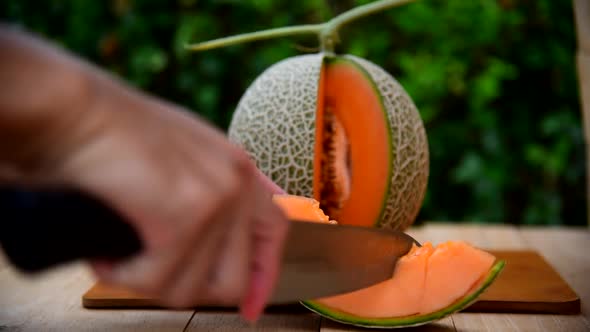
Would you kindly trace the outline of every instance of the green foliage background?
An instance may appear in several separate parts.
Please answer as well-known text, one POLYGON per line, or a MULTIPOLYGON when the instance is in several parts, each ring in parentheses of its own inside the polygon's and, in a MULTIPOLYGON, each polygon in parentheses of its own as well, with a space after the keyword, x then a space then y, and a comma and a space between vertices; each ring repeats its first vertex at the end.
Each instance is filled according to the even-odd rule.
MULTIPOLYGON (((344 28, 339 51, 359 55, 380 65, 396 77, 407 90, 419 108, 427 129, 431 154, 431 173, 427 197, 419 219, 471 222, 503 222, 519 224, 586 224, 584 148, 575 62, 576 39, 571 1, 537 0, 421 0, 362 20, 344 28)), ((226 128, 239 98, 254 78, 273 63, 294 55, 312 51, 318 44, 313 36, 259 42, 200 53, 189 53, 182 48, 184 44, 238 33, 288 25, 320 22, 367 0, 326 1, 312 0, 284 1, 260 0, 184 0, 48 1, 11 0, 0 2, 0 19, 18 24, 56 42, 140 88, 185 106, 203 115, 219 127, 226 128)))

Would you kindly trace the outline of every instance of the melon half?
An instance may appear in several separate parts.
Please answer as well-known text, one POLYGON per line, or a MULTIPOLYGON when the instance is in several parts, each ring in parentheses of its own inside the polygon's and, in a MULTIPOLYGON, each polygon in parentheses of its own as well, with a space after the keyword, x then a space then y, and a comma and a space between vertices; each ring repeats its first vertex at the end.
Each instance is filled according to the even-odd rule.
POLYGON ((426 135, 421 118, 412 100, 397 81, 380 67, 366 60, 350 55, 328 55, 322 53, 289 58, 270 67, 255 80, 242 97, 232 118, 228 131, 229 139, 241 146, 249 153, 258 168, 289 194, 315 198, 325 212, 341 224, 382 227, 403 230, 413 223, 424 200, 428 175, 429 159, 426 135))
MULTIPOLYGON (((465 308, 477 300, 478 296, 489 287, 504 267, 505 262, 496 260, 494 256, 463 241, 448 241, 435 246, 427 241, 421 246, 415 246, 404 256, 398 260, 394 273, 390 279, 372 286, 352 292, 325 298, 302 301, 305 307, 329 319, 343 323, 365 327, 386 328, 415 326, 433 322, 465 308)), ((319 207, 319 203, 313 199, 289 195, 277 195, 272 199, 290 218, 313 222, 333 222, 319 207)))

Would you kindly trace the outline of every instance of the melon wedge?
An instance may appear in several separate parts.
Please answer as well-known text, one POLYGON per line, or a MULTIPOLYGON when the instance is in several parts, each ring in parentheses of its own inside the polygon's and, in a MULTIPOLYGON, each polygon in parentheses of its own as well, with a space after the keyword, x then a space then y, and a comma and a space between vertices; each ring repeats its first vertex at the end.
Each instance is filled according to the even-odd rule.
POLYGON ((350 293, 327 298, 301 302, 305 307, 329 319, 343 323, 357 326, 381 328, 406 327, 428 324, 464 309, 474 302, 493 282, 505 265, 505 261, 497 261, 489 254, 464 243, 454 248, 452 256, 442 253, 443 249, 448 243, 444 243, 433 249, 429 243, 411 252, 399 261, 392 279, 370 287, 350 293), (455 271, 456 266, 460 269, 455 271))
MULTIPOLYGON (((420 247, 414 246, 409 253, 399 259, 391 279, 363 289, 348 293, 320 299, 302 301, 303 305, 312 311, 334 321, 363 327, 386 328, 416 326, 433 322, 465 308, 477 300, 478 296, 490 286, 504 267, 505 262, 496 260, 494 256, 463 241, 448 241, 435 246, 427 241, 420 247)), ((332 222, 319 207, 319 203, 314 199, 290 195, 275 195, 272 200, 290 217, 313 222, 332 222)))

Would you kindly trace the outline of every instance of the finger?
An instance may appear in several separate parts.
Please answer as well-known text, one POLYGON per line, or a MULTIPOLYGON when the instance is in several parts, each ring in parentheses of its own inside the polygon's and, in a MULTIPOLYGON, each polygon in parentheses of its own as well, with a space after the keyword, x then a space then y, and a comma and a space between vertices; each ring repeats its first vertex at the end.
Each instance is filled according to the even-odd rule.
POLYGON ((250 280, 247 293, 241 305, 241 314, 247 321, 256 321, 264 309, 278 278, 280 262, 283 251, 283 246, 288 229, 289 224, 284 215, 269 197, 268 199, 261 200, 259 208, 261 212, 255 216, 255 221, 252 228, 251 239, 253 248, 252 253, 253 255, 250 262, 250 280))
POLYGON ((249 216, 244 205, 239 202, 244 201, 248 179, 241 176, 244 172, 242 164, 238 162, 234 165, 229 165, 229 173, 225 176, 221 170, 211 176, 212 181, 218 184, 212 188, 219 193, 210 192, 213 195, 225 198, 218 203, 216 218, 206 221, 211 224, 210 231, 196 241, 188 254, 187 259, 182 263, 183 267, 179 272, 166 296, 170 299, 169 304, 176 306, 187 306, 207 302, 211 304, 223 304, 228 303, 235 304, 243 291, 243 282, 236 279, 235 270, 239 270, 242 263, 242 270, 246 270, 247 252, 242 239, 238 236, 231 236, 232 233, 248 230, 240 229, 249 216), (228 247, 236 249, 225 257, 221 257, 228 247), (230 267, 230 271, 219 271, 220 264, 230 267), (228 181, 233 181, 238 184, 227 185, 228 181), (228 180, 228 178, 235 178, 238 180, 228 180), (216 285, 215 280, 219 280, 216 285))
POLYGON ((220 252, 227 236, 227 231, 230 221, 222 213, 220 216, 216 217, 209 221, 210 225, 207 229, 208 231, 194 241, 193 245, 185 254, 185 259, 179 264, 180 268, 175 274, 173 279, 168 283, 168 287, 164 290, 162 298, 163 303, 168 306, 180 308, 204 304, 208 301, 206 295, 203 291, 204 287, 208 284, 209 274, 215 262, 219 261, 220 252))
POLYGON ((251 252, 250 243, 250 231, 252 215, 255 206, 251 197, 252 185, 253 179, 247 179, 254 174, 246 169, 244 173, 245 188, 241 192, 247 194, 240 197, 237 202, 236 208, 229 211, 228 216, 231 219, 229 235, 223 248, 222 253, 218 262, 214 267, 213 276, 205 292, 207 297, 207 300, 220 305, 239 305, 248 284, 248 275, 251 252))
POLYGON ((149 296, 160 297, 162 287, 170 280, 176 265, 174 261, 175 255, 169 253, 149 251, 138 256, 119 262, 112 264, 111 266, 99 264, 95 265, 95 270, 102 281, 113 285, 122 286, 149 296))
POLYGON ((212 220, 222 204, 218 195, 204 195, 197 210, 194 200, 178 197, 179 200, 186 200, 177 206, 180 212, 167 215, 176 216, 174 225, 164 215, 158 216, 159 221, 151 221, 151 228, 153 232, 172 233, 166 236, 162 236, 165 240, 148 247, 140 254, 124 261, 118 262, 108 269, 97 265, 101 278, 107 282, 128 287, 147 294, 160 297, 165 290, 167 286, 178 272, 197 239, 204 238, 211 228, 211 223, 206 221, 212 220), (199 216, 195 216, 194 210, 201 212, 199 216))
MULTIPOLYGON (((250 256, 248 230, 249 216, 235 214, 233 213, 227 218, 232 220, 226 227, 226 236, 218 251, 220 255, 209 271, 207 283, 203 285, 200 292, 203 296, 206 303, 217 305, 239 305, 242 298, 246 290, 248 282, 249 256, 250 256)), ((242 209, 235 209, 242 211, 242 209)))

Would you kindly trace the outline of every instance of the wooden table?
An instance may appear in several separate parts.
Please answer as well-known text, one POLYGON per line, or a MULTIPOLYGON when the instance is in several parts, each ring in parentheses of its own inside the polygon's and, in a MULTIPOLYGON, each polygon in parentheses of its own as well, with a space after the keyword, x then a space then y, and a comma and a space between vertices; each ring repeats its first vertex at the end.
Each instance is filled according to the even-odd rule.
MULTIPOLYGON (((118 331, 265 331, 317 331, 332 332, 362 330, 330 322, 314 314, 305 312, 266 314, 255 327, 243 323, 236 313, 206 313, 190 311, 146 310, 88 310, 81 307, 81 296, 94 282, 93 277, 81 263, 56 269, 34 278, 28 278, 18 274, 4 260, 0 258, 0 331, 78 331, 83 330, 118 331)), ((432 223, 411 229, 410 233, 420 241, 431 241, 436 243, 452 239, 468 240, 476 246, 493 249, 534 249, 540 252, 559 272, 582 299, 582 315, 485 314, 473 313, 459 313, 439 322, 410 330, 419 331, 590 331, 590 231, 585 228, 520 228, 504 225, 462 225, 432 223)))

